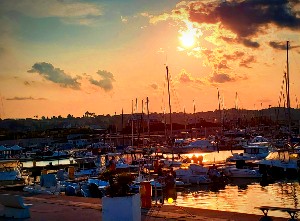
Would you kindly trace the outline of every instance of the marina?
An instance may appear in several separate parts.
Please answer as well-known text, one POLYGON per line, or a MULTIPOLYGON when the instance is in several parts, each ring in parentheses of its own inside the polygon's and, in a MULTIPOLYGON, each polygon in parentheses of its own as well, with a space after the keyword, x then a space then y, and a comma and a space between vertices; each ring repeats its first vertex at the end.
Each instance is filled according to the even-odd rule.
MULTIPOLYGON (((270 182, 265 183, 262 179, 262 177, 250 178, 233 178, 229 177, 226 183, 196 183, 177 190, 174 200, 174 204, 180 207, 195 208, 213 210, 225 211, 241 213, 247 213, 261 215, 261 211, 254 207, 269 205, 277 207, 297 208, 300 195, 300 187, 298 179, 288 179, 288 178, 273 180, 270 182)), ((214 164, 221 168, 226 164, 226 160, 232 155, 232 151, 221 151, 219 152, 212 152, 196 154, 198 156, 202 156, 203 164, 207 168, 214 164)), ((73 157, 59 160, 37 161, 35 163, 36 167, 42 168, 41 170, 56 171, 60 168, 67 168, 75 166, 77 164, 69 164, 74 161, 73 157), (48 168, 50 164, 53 168, 48 168)), ((169 204, 167 198, 160 194, 156 195, 152 194, 152 202, 155 206, 156 202, 160 205, 169 204)), ((277 210, 279 211, 272 211, 272 216, 277 217, 289 217, 288 213, 277 210)), ((33 167, 33 161, 23 162, 23 167, 27 170, 33 167)), ((195 153, 189 154, 181 154, 182 159, 188 158, 192 159, 195 153)), ((125 154, 121 156, 129 162, 133 161, 130 154, 125 154)), ((239 154, 243 153, 243 150, 236 150, 234 154, 239 154)), ((105 157, 103 156, 99 162, 105 163, 105 157)), ((173 156, 170 154, 164 154, 167 158, 173 156)))
POLYGON ((4 41, 0 45, 0 93, 0 221, 14 219, 38 221, 59 220, 149 221, 153 220, 204 221, 295 221, 300 219, 300 137, 299 74, 300 4, 297 0, 274 1, 240 0, 146 1, 54 0, 50 2, 27 0, 25 4, 18 1, 2 0, 0 4, 0 38, 4 41))

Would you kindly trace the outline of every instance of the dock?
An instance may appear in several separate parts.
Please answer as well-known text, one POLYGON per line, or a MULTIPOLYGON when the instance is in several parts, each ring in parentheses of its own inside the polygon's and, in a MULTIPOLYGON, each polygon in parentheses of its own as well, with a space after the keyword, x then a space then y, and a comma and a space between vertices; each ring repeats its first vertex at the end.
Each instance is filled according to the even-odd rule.
MULTIPOLYGON (((72 196, 58 195, 34 195, 19 191, 9 191, 10 194, 22 195, 26 203, 30 203, 34 205, 30 208, 31 218, 25 220, 36 221, 43 220, 47 221, 64 220, 64 221, 85 220, 88 216, 90 220, 102 220, 102 203, 100 198, 88 198, 72 196)), ((182 221, 189 220, 208 221, 206 220, 215 221, 259 221, 262 215, 240 213, 212 210, 176 206, 175 204, 165 204, 163 205, 153 205, 151 209, 142 209, 142 221, 149 221, 153 220, 157 221, 168 220, 178 220, 182 221)), ((286 218, 272 217, 273 221, 286 221, 286 218)), ((0 220, 10 220, 0 216, 0 220)), ((1 189, 0 193, 4 193, 1 189)))

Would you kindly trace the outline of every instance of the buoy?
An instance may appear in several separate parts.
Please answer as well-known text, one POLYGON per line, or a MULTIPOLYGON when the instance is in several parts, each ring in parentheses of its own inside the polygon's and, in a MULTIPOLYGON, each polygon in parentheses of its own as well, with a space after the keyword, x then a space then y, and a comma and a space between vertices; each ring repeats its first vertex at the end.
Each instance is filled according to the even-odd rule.
POLYGON ((172 199, 174 198, 168 198, 168 200, 167 200, 169 204, 172 204, 174 200, 172 199))

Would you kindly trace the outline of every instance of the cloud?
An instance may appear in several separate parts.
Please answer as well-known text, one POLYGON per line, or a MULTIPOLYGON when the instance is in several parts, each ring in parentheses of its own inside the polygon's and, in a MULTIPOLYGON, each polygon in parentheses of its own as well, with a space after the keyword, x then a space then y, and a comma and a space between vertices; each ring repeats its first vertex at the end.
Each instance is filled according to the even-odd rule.
POLYGON ((123 16, 121 16, 121 22, 123 23, 127 23, 128 22, 128 18, 123 16))
POLYGON ((65 73, 64 71, 58 68, 55 68, 52 64, 44 62, 39 62, 41 63, 36 63, 31 67, 33 68, 27 71, 30 73, 37 73, 47 80, 51 81, 58 84, 63 87, 68 87, 74 89, 80 89, 80 85, 81 85, 78 81, 78 80, 80 77, 73 78, 65 73))
POLYGON ((189 83, 194 81, 194 80, 189 73, 188 73, 184 70, 182 70, 179 75, 179 79, 178 77, 180 83, 189 83))
POLYGON ((242 42, 246 47, 255 48, 257 48, 261 45, 257 42, 253 41, 249 39, 243 39, 242 42))
POLYGON ((223 55, 225 59, 226 58, 228 60, 234 60, 241 59, 245 54, 244 52, 240 51, 236 51, 232 54, 225 54, 223 55))
POLYGON ((235 51, 234 53, 230 54, 224 54, 223 57, 228 61, 236 62, 240 60, 239 65, 241 67, 251 68, 251 66, 249 66, 253 63, 256 63, 256 59, 253 55, 249 55, 242 51, 235 51))
POLYGON ((217 69, 220 69, 218 70, 223 69, 229 69, 227 62, 227 60, 221 60, 217 65, 217 69))
POLYGON ((256 58, 254 56, 250 56, 244 59, 242 59, 242 60, 239 64, 239 66, 249 68, 251 68, 250 64, 253 63, 257 62, 256 61, 256 58))
POLYGON ((79 24, 88 24, 87 20, 92 20, 96 17, 102 15, 102 9, 99 5, 91 3, 76 1, 64 0, 66 1, 58 0, 50 0, 52 1, 44 0, 21 0, 23 1, 15 0, 11 0, 7 1, 3 1, 0 4, 0 11, 11 12, 18 12, 31 17, 57 17, 62 19, 62 21, 67 21, 71 22, 71 19, 74 19, 74 24, 76 20, 79 24))
POLYGON ((197 86, 200 84, 204 85, 206 81, 205 79, 197 78, 194 77, 184 69, 182 69, 178 75, 176 77, 178 83, 187 84, 193 84, 197 86))
POLYGON ((287 28, 293 30, 300 30, 300 18, 296 15, 300 12, 296 8, 296 1, 280 0, 233 0, 231 1, 213 1, 207 2, 197 1, 190 4, 189 13, 191 21, 210 24, 219 23, 222 28, 229 30, 236 34, 238 38, 242 38, 254 36, 260 33, 264 33, 266 28, 269 28, 270 25, 274 25, 280 28, 287 28))
POLYGON ((107 91, 111 91, 113 88, 113 84, 112 84, 115 80, 113 74, 107 71, 103 70, 98 70, 97 74, 103 79, 100 80, 96 80, 91 77, 89 79, 90 83, 95 85, 103 89, 107 92, 107 91))
POLYGON ((213 73, 213 74, 209 79, 210 82, 213 83, 220 83, 231 82, 236 81, 236 79, 227 74, 223 73, 213 73))
MULTIPOLYGON (((270 46, 275 49, 280 50, 286 50, 287 48, 287 43, 285 42, 280 42, 271 41, 269 42, 269 46, 270 46)), ((289 49, 298 48, 300 47, 299 45, 295 46, 289 46, 289 49)))
POLYGON ((158 88, 158 84, 157 83, 153 83, 149 86, 155 90, 159 89, 158 88))
POLYGON ((169 13, 165 13, 160 15, 150 17, 149 23, 155 24, 160 21, 175 20, 177 24, 187 21, 192 22, 194 26, 198 26, 202 30, 208 31, 215 37, 211 39, 216 44, 220 38, 230 44, 241 44, 250 48, 260 48, 260 43, 255 39, 262 35, 274 30, 274 28, 281 29, 288 29, 294 31, 300 30, 300 5, 298 0, 198 0, 194 1, 182 1, 175 6, 177 7, 169 13))
POLYGON ((221 39, 226 42, 230 44, 242 44, 247 47, 252 48, 257 48, 261 45, 259 43, 249 39, 243 38, 235 38, 224 36, 220 36, 221 39))
POLYGON ((16 97, 18 96, 11 98, 6 98, 6 100, 14 100, 18 101, 29 100, 48 100, 45 98, 34 98, 30 96, 31 97, 16 97))

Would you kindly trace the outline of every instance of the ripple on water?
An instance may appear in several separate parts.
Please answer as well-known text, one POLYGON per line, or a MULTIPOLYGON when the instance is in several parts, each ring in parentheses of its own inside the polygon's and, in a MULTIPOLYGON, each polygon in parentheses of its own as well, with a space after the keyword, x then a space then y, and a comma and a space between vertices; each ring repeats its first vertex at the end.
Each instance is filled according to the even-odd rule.
MULTIPOLYGON (((182 206, 206 209, 237 212, 262 215, 261 210, 254 208, 256 207, 265 205, 266 206, 283 207, 300 208, 299 204, 300 190, 299 181, 282 181, 265 186, 261 186, 258 180, 241 179, 232 181, 222 189, 213 189, 208 185, 195 186, 188 188, 182 192, 178 192, 176 202, 178 206, 182 206)), ((273 216, 289 218, 287 213, 276 211, 271 211, 269 215, 273 216)))

